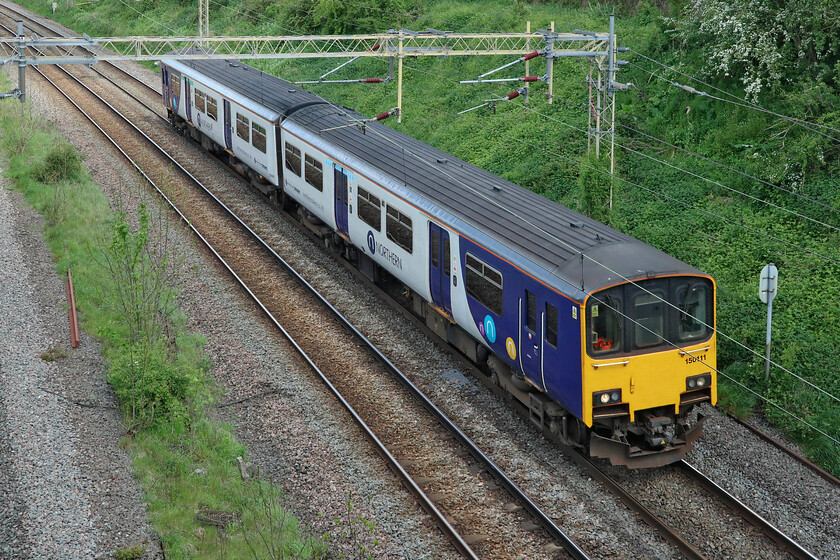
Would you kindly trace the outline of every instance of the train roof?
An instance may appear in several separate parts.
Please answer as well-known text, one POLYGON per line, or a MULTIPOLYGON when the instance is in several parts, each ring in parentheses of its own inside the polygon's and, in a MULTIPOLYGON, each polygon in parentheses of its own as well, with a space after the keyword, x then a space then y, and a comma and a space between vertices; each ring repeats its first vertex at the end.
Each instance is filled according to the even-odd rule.
POLYGON ((262 114, 276 123, 290 111, 307 104, 326 102, 323 98, 237 60, 221 59, 181 59, 183 60, 165 62, 179 70, 181 65, 189 68, 225 86, 237 94, 270 111, 262 114))
POLYGON ((651 246, 511 182, 379 123, 366 123, 364 133, 358 126, 345 126, 364 117, 334 105, 310 105, 289 113, 288 119, 375 168, 435 204, 561 279, 560 290, 569 293, 579 290, 589 292, 619 283, 626 279, 642 279, 654 276, 703 273, 651 246), (582 252, 592 259, 581 263, 582 252), (591 261, 607 264, 609 268, 599 266, 591 261))
POLYGON ((308 131, 376 169, 404 187, 488 236, 508 250, 519 255, 555 276, 555 281, 550 283, 563 292, 581 298, 587 293, 620 283, 626 279, 636 280, 659 276, 687 274, 700 276, 704 273, 640 241, 480 168, 379 123, 366 123, 364 132, 360 127, 347 125, 365 118, 350 110, 327 102, 318 96, 240 62, 220 59, 186 59, 179 62, 225 85, 243 97, 295 122, 308 131), (591 259, 581 260, 582 253, 591 259))

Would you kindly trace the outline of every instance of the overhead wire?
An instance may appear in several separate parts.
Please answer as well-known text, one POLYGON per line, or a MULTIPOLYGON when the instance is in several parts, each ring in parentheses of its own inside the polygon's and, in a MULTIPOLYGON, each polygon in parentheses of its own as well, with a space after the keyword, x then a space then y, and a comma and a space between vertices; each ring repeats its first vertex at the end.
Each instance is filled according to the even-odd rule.
POLYGON ((179 33, 174 29, 165 24, 150 17, 135 8, 123 0, 118 0, 118 2, 143 17, 169 31, 175 36, 179 33))
MULTIPOLYGON (((808 216, 754 196, 719 182, 672 164, 663 161, 628 147, 616 141, 616 146, 697 178, 735 193, 739 195, 764 204, 797 217, 820 225, 840 233, 840 228, 815 219, 808 216)), ((784 239, 766 233, 729 218, 724 217, 710 211, 650 189, 645 191, 692 208, 747 230, 753 233, 802 251, 836 264, 840 265, 840 261, 784 239)), ((579 132, 588 133, 588 131, 565 122, 550 115, 544 114, 513 100, 512 104, 546 119, 556 122, 579 132)), ((644 188, 639 185, 629 182, 633 187, 644 188)))
MULTIPOLYGON (((704 364, 708 367, 747 390, 785 413, 799 421, 838 444, 840 444, 840 441, 827 434, 818 428, 812 425, 803 419, 799 418, 792 413, 788 411, 761 395, 744 386, 740 383, 729 376, 713 367, 708 364, 704 364)), ((604 268, 622 278, 629 283, 644 291, 662 301, 666 304, 679 311, 679 308, 675 305, 663 299, 656 294, 651 292, 635 282, 619 274, 605 265, 588 256, 581 253, 581 256, 586 258, 595 264, 604 268)), ((807 380, 788 370, 782 366, 773 362, 770 362, 774 365, 825 395, 835 400, 840 402, 840 399, 832 394, 813 384, 807 380)), ((588 168, 594 171, 600 172, 600 170, 582 163, 583 162, 576 161, 531 143, 523 141, 505 134, 504 136, 511 139, 542 150, 557 156, 588 168)), ((704 326, 721 335, 738 345, 739 345, 750 352, 760 356, 761 355, 750 348, 714 328, 714 327, 700 321, 704 326)), ((441 113, 445 113, 444 111, 416 101, 406 98, 410 102, 419 104, 431 108, 441 113)), ((659 336, 659 335, 643 325, 625 315, 625 317, 647 330, 653 334, 659 336)), ((545 232, 562 244, 570 245, 552 235, 549 232, 545 232)), ((668 341, 663 338, 664 341, 678 349, 680 347, 671 341, 668 341)), ((419 156, 415 154, 411 154, 422 162, 424 160, 419 156)), ((331 104, 338 109, 342 110, 344 109, 328 101, 331 104)), ((618 313, 624 315, 624 314, 608 305, 612 309, 618 313)), ((437 168, 438 167, 429 162, 425 162, 433 167, 437 168)), ((520 216, 516 216, 522 219, 527 223, 529 221, 520 216)), ((473 190, 469 185, 462 183, 466 187, 473 190)), ((531 224, 541 230, 543 229, 537 225, 531 224)), ((567 280, 563 279, 571 285, 575 286, 567 280)), ((616 178, 626 182, 626 180, 616 177, 616 178)), ((502 207, 499 207, 503 210, 509 210, 502 207)), ((438 170, 446 174, 444 170, 438 170)), ((589 295, 593 298, 593 293, 589 295)), ((482 126, 482 128, 488 128, 482 126)), ((572 249, 574 251, 573 246, 572 249)))
MULTIPOLYGON (((735 104, 767 113, 780 118, 791 121, 806 127, 806 128, 811 126, 831 130, 840 133, 840 129, 826 125, 792 117, 769 110, 753 102, 748 101, 745 97, 740 97, 724 90, 716 87, 695 77, 680 71, 673 67, 660 62, 652 58, 642 54, 634 50, 634 54, 663 68, 677 73, 725 95, 732 97, 740 102, 735 104)), ((705 95, 724 102, 735 103, 728 100, 718 98, 707 93, 703 93, 705 95)), ((637 65, 633 65, 652 75, 652 72, 637 65)))
MULTIPOLYGON (((488 197, 476 189, 451 175, 439 166, 429 161, 423 160, 420 156, 416 157, 460 184, 470 191, 484 199, 491 204, 541 231, 557 242, 566 247, 575 253, 580 253, 571 244, 547 231, 540 225, 502 206, 496 201, 488 197)), ((672 308, 679 311, 678 306, 664 299, 608 266, 587 255, 581 253, 584 258, 651 295, 672 308)), ((506 138, 522 143, 550 154, 578 164, 588 169, 609 175, 608 173, 532 143, 516 138, 494 129, 494 134, 500 134, 506 138)), ((771 360, 770 363, 795 378, 840 403, 840 398, 825 390, 779 364, 771 360)), ((763 359, 764 356, 726 334, 716 329, 711 325, 703 323, 706 327, 711 329, 735 344, 763 359)), ((412 101, 437 111, 443 114, 452 114, 420 102, 412 101)), ((616 176, 615 178, 631 184, 634 183, 616 176)), ((479 125, 486 130, 490 128, 479 125)))
MULTIPOLYGON (((686 206, 697 209, 726 221, 733 225, 747 229, 753 232, 790 245, 796 248, 802 249, 801 247, 779 239, 729 219, 722 217, 693 205, 652 190, 620 177, 614 177, 614 178, 658 196, 662 196, 686 206)), ((606 172, 545 148, 523 140, 503 134, 507 138, 530 146, 584 167, 589 169, 613 177, 606 172)), ((769 362, 800 381, 825 394, 840 403, 840 398, 826 391, 795 373, 772 361, 769 362)), ((558 242, 566 245, 573 251, 575 249, 563 240, 546 231, 537 224, 532 223, 518 215, 514 214, 514 216, 539 229, 551 237, 558 242)), ((719 334, 725 338, 758 356, 764 358, 761 354, 755 351, 731 337, 725 333, 716 330, 719 334)), ((588 256, 585 257, 588 259, 628 282, 634 285, 634 282, 588 256)), ((434 110, 439 113, 452 116, 452 114, 439 108, 417 101, 406 98, 412 102, 434 110)), ((678 309, 674 304, 639 286, 637 286, 673 308, 678 309)), ((519 104, 515 103, 519 107, 533 112, 542 117, 557 120, 549 116, 519 104)), ((479 194, 470 186, 454 178, 452 179, 462 183, 464 187, 479 194)), ((495 204, 499 209, 510 211, 500 206, 497 202, 487 199, 491 204, 495 204)), ((433 167, 446 174, 440 167, 435 165, 430 162, 426 162, 433 167)), ((829 257, 822 257, 839 265, 840 262, 829 257)), ((820 255, 807 249, 803 249, 807 252, 820 256, 820 255)), ((561 123, 573 128, 577 128, 565 123, 561 123)), ((710 328, 715 328, 709 325, 704 325, 710 328)), ((493 132, 498 134, 498 130, 493 132)), ((481 127, 487 130, 487 127, 481 127)))
MULTIPOLYGON (((779 191, 784 192, 805 201, 822 207, 834 213, 840 213, 840 209, 834 207, 828 204, 760 178, 715 160, 674 144, 628 125, 619 121, 615 121, 616 125, 629 131, 655 141, 671 148, 677 150, 726 170, 737 174, 779 191)), ((545 93, 546 96, 559 101, 571 107, 577 108, 587 112, 591 110, 589 107, 578 104, 554 94, 545 93)))
MULTIPOLYGON (((823 431, 806 420, 797 416, 769 399, 750 389, 720 370, 701 359, 696 360, 712 370, 755 395, 769 404, 824 436, 840 446, 840 441, 823 431)), ((433 163, 402 147, 411 156, 437 170, 489 202, 521 219, 522 217, 501 206, 481 193, 433 163)), ((594 293, 588 292, 588 296, 609 308, 624 318, 659 338, 669 345, 676 349, 682 349, 678 344, 663 337, 658 333, 604 301, 594 293)), ((635 281, 631 280, 594 259, 581 253, 583 257, 615 274, 620 278, 644 292, 655 297, 667 305, 679 311, 679 307, 664 299, 635 281)), ((788 370, 775 364, 809 386, 833 400, 840 402, 840 398, 830 393, 788 370)), ((714 327, 694 317, 698 322, 713 331, 738 344, 740 343, 714 327)), ((571 245, 543 230, 551 237, 575 251, 571 245)), ((558 278, 575 289, 579 289, 577 285, 566 278, 558 278)), ((372 128, 371 131, 389 142, 393 141, 372 128)), ((757 352, 742 344, 745 349, 760 356, 757 352)), ((408 99, 412 102, 429 107, 423 103, 408 99)), ((533 226, 542 229, 534 224, 524 220, 533 226)), ((508 138, 513 138, 507 135, 503 135, 508 138)), ((693 355, 691 351, 686 354, 693 355)))
POLYGON ((733 101, 685 86, 654 73, 634 63, 631 62, 627 64, 647 73, 656 78, 688 93, 712 99, 737 106, 761 112, 796 124, 816 134, 836 142, 840 143, 840 138, 828 134, 815 129, 822 128, 834 131, 840 132, 840 129, 818 124, 781 114, 747 102, 733 101))

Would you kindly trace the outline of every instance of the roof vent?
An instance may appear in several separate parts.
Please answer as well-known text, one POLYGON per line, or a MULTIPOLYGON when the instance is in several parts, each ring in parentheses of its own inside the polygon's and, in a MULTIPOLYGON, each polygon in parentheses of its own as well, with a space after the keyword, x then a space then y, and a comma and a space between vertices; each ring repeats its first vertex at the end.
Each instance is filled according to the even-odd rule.
POLYGON ((579 221, 575 222, 570 222, 570 227, 574 229, 579 229, 584 227, 584 223, 582 221, 579 221))
POLYGON ((603 238, 600 236, 601 235, 596 233, 595 238, 596 241, 600 243, 601 242, 603 241, 603 238))
POLYGON ((496 192, 501 192, 502 188, 496 185, 493 185, 492 188, 493 191, 496 192))
POLYGON ((444 158, 439 158, 435 161, 440 164, 444 164, 448 163, 448 159, 444 158))

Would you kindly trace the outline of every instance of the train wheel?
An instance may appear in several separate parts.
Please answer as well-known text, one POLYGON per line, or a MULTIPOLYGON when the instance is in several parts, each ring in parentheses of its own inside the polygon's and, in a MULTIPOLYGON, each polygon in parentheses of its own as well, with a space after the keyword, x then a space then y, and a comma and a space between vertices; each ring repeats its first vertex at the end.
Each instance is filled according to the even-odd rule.
POLYGON ((570 415, 568 417, 567 434, 567 438, 572 445, 586 447, 589 437, 589 432, 587 426, 579 419, 574 416, 570 415))

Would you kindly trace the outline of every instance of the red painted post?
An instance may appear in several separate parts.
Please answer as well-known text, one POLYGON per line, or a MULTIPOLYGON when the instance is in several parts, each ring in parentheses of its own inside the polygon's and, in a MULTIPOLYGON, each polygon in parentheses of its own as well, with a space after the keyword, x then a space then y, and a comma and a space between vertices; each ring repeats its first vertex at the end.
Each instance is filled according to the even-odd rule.
POLYGON ((79 335, 78 321, 75 303, 74 288, 73 290, 72 275, 70 270, 68 267, 68 276, 66 284, 67 296, 69 307, 69 318, 70 324, 71 344, 72 348, 77 348, 80 342, 79 335))

